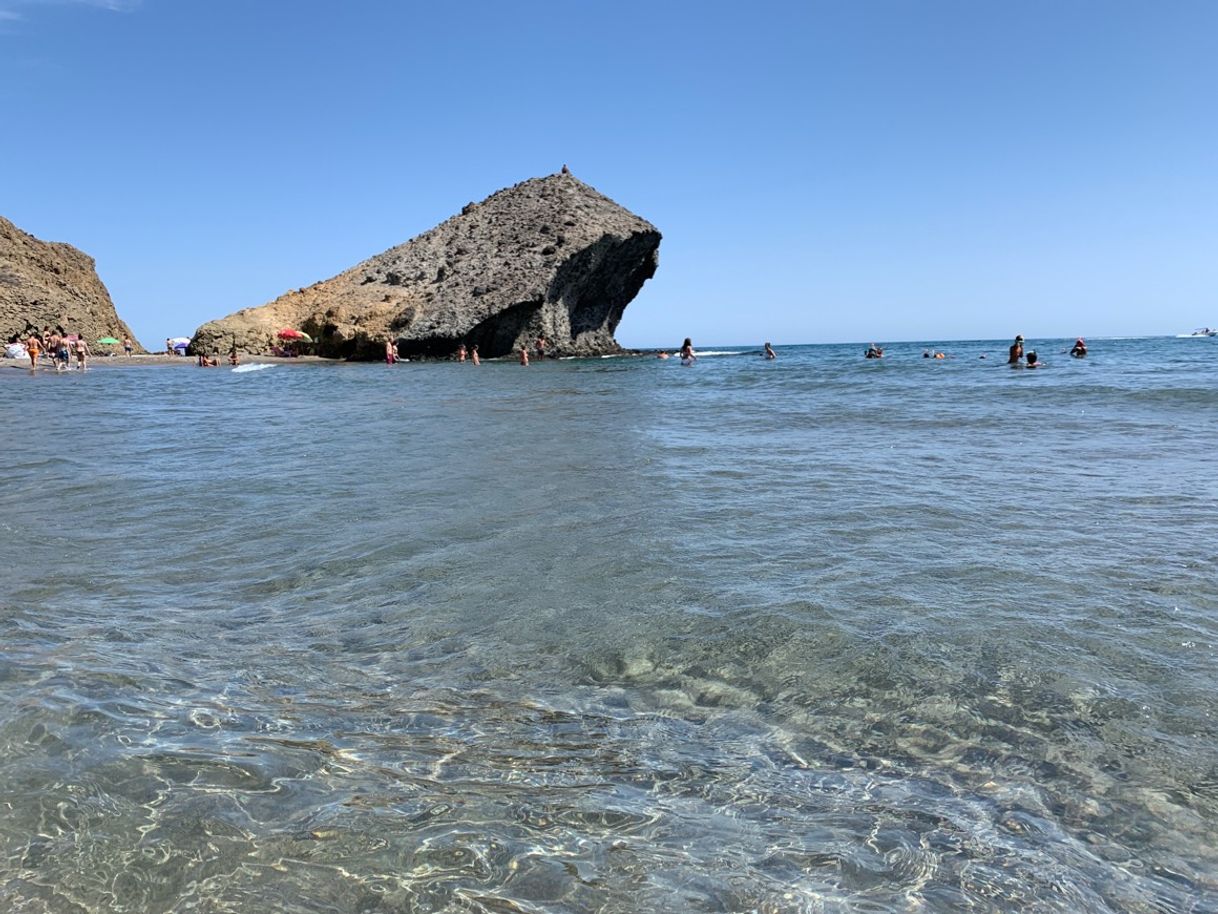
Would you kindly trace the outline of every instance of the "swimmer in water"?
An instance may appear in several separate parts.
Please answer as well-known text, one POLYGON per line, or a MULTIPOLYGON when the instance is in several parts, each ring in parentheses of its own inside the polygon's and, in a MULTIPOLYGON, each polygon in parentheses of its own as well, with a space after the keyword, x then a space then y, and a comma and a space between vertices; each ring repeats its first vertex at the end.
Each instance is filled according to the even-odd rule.
POLYGON ((691 364, 697 360, 697 356, 692 344, 691 338, 685 338, 680 351, 680 358, 684 364, 691 364))
POLYGON ((472 363, 476 366, 480 366, 479 347, 475 343, 472 347, 470 352, 472 363))
POLYGON ((668 351, 661 351, 655 356, 659 359, 666 359, 670 358, 668 351))
POLYGON ((521 346, 519 352, 519 361, 521 366, 527 367, 529 364, 529 356, 527 347, 521 346))
POLYGON ((865 358, 870 359, 883 359, 883 349, 872 342, 865 353, 865 358))
POLYGON ((1019 364, 1023 356, 1023 345, 1024 339, 1021 335, 1017 335, 1013 343, 1009 348, 1008 365, 1015 365, 1019 364))
POLYGON ((465 345, 461 343, 457 350, 457 358, 458 362, 465 362, 467 357, 467 351, 465 345))
POLYGON ((764 345, 763 357, 768 360, 773 360, 777 357, 770 342, 765 342, 764 345))
POLYGON ((1045 367, 1045 363, 1038 361, 1038 357, 1036 351, 1029 351, 1026 356, 1026 366, 1028 369, 1041 368, 1045 367))
POLYGON ((1087 354, 1087 347, 1085 341, 1082 337, 1079 337, 1070 351, 1070 355, 1077 358, 1084 358, 1087 354))

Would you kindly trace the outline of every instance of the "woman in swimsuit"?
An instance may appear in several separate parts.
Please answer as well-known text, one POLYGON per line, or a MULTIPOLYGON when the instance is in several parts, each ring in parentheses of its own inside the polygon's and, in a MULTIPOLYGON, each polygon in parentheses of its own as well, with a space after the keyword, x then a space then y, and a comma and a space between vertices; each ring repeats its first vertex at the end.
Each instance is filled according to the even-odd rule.
POLYGON ((692 345, 691 338, 685 338, 680 351, 680 357, 683 364, 692 365, 697 359, 696 353, 692 345))
POLYGON ((75 346, 78 370, 87 370, 87 357, 89 354, 89 347, 83 336, 78 335, 75 346))
POLYGON ((41 342, 36 334, 31 334, 26 343, 27 353, 30 359, 32 371, 36 370, 41 347, 41 342))

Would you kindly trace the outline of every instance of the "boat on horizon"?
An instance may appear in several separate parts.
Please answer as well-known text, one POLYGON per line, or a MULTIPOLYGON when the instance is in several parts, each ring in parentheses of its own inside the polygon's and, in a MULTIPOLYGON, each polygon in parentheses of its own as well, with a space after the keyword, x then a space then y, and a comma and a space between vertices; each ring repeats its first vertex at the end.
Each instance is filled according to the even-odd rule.
POLYGON ((1199 328, 1188 334, 1178 334, 1176 338, 1193 338, 1218 337, 1218 329, 1206 328, 1199 328))

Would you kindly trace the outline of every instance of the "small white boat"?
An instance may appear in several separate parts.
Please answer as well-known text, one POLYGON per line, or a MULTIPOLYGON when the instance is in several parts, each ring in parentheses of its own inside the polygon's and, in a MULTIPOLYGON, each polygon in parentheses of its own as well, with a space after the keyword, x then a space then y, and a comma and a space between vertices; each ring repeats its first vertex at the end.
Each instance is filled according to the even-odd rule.
POLYGON ((1177 338, 1218 338, 1218 329, 1214 329, 1206 327, 1197 329, 1190 333, 1177 335, 1177 338))

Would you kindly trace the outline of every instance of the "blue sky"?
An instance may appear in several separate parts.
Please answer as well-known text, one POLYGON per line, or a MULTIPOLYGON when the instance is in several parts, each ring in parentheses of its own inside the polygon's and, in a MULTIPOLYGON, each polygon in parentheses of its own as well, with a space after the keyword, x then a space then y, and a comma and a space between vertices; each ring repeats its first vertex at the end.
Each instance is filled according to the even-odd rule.
POLYGON ((310 0, 0 0, 0 213, 41 238, 70 242, 93 255, 121 313, 147 345, 341 271, 436 224, 468 202, 568 163, 577 176, 657 225, 664 234, 659 272, 629 308, 617 335, 623 344, 802 342, 1174 333, 1218 322, 1218 2, 1106 0, 856 0, 773 2, 317 2, 310 0))

